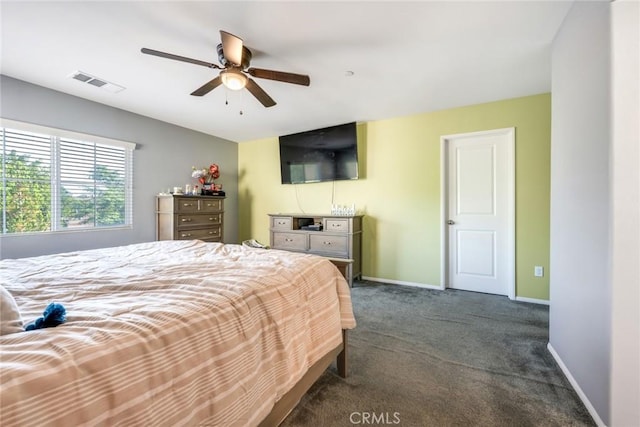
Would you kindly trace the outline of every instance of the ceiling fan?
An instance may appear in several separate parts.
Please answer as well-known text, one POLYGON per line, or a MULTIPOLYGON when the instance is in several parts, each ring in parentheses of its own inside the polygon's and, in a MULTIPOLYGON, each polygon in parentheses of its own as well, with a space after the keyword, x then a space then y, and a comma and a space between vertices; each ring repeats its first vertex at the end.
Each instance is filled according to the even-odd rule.
POLYGON ((310 84, 310 76, 279 71, 249 67, 252 56, 251 51, 243 45, 242 39, 230 33, 220 30, 222 44, 221 42, 217 47, 218 58, 221 65, 207 62, 146 48, 141 49, 142 53, 204 66, 210 68, 221 70, 219 75, 190 94, 194 96, 203 96, 222 84, 232 90, 240 90, 246 87, 249 92, 261 103, 267 108, 277 104, 255 81, 246 75, 247 74, 253 77, 307 86, 310 84))

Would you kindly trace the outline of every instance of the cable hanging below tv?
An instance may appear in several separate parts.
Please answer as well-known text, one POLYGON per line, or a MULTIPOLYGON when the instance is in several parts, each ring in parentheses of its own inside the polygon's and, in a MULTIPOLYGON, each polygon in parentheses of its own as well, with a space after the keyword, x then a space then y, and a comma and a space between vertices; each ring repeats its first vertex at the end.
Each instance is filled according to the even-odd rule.
POLYGON ((356 122, 282 136, 279 136, 281 176, 283 184, 311 183, 341 180, 353 180, 358 179, 358 163, 356 122))

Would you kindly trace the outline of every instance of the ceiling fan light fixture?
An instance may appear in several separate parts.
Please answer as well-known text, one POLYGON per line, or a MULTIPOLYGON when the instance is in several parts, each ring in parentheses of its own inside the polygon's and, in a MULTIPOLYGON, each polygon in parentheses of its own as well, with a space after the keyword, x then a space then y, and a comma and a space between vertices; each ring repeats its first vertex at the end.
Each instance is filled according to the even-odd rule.
POLYGON ((225 86, 231 90, 240 90, 244 88, 247 83, 247 77, 239 70, 231 68, 221 71, 220 75, 222 82, 225 86))

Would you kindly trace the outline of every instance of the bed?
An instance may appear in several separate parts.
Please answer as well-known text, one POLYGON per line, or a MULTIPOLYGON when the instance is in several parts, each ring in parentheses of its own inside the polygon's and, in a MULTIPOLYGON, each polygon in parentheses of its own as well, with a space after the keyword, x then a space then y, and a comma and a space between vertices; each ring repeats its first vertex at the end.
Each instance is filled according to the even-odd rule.
POLYGON ((159 425, 247 426, 279 424, 308 388, 337 357, 340 374, 346 375, 346 330, 355 327, 348 284, 331 262, 318 256, 196 241, 165 241, 21 259, 0 261, 0 283, 14 299, 24 323, 38 317, 50 301, 65 305, 68 320, 57 327, 0 335, 0 422, 1 426, 60 425, 70 426, 159 425))

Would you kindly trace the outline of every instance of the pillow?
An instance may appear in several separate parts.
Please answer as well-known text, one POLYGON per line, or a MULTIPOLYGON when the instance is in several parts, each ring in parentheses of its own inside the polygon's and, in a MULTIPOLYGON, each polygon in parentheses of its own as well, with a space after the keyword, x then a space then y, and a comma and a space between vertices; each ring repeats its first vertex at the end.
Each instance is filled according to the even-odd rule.
POLYGON ((0 285, 0 335, 5 335, 20 332, 24 332, 22 319, 18 307, 14 298, 4 287, 0 285))

